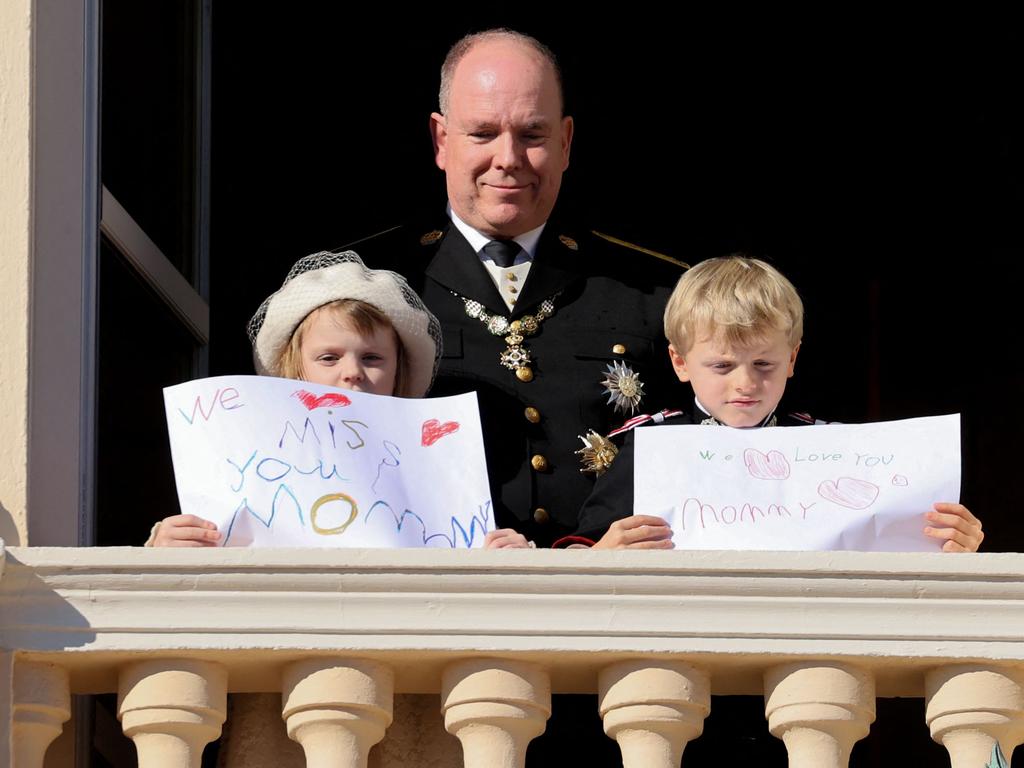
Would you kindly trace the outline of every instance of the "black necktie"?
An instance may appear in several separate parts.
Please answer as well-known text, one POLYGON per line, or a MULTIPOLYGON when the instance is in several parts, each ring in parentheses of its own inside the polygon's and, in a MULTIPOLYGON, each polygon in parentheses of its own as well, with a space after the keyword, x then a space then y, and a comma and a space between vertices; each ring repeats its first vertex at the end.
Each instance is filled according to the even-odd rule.
POLYGON ((505 268, 512 266, 516 258, 521 251, 521 247, 513 240, 492 240, 483 247, 483 252, 487 254, 498 267, 505 268))

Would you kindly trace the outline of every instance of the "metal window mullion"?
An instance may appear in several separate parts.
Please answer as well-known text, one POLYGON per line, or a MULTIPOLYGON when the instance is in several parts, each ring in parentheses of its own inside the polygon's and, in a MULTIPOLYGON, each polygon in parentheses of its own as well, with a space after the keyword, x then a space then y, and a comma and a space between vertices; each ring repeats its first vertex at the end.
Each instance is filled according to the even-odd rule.
MULTIPOLYGON (((193 285, 200 296, 209 304, 210 244, 211 100, 212 66, 212 0, 196 0, 197 8, 195 31, 196 49, 194 110, 193 217, 193 285)), ((197 347, 193 367, 193 374, 198 377, 209 375, 209 349, 207 343, 197 347)))
POLYGON ((209 307, 205 300, 181 274, 105 186, 102 186, 102 213, 100 223, 100 230, 169 308, 188 328, 198 342, 205 345, 209 339, 209 307))

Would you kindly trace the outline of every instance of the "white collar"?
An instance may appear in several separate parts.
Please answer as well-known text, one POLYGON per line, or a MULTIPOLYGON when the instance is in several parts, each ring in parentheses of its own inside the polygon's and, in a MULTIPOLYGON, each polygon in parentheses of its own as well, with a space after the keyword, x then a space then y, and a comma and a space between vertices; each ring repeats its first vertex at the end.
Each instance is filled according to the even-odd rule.
MULTIPOLYGON (((712 415, 708 409, 707 410, 695 395, 694 402, 698 409, 708 417, 702 421, 702 424, 712 424, 725 426, 712 415)), ((773 410, 761 423, 747 427, 740 427, 736 429, 755 429, 768 426, 774 426, 778 422, 775 418, 775 410, 773 410)))
MULTIPOLYGON (((449 204, 448 214, 453 224, 478 255, 487 243, 494 239, 481 233, 461 220, 449 204)), ((518 236, 513 239, 524 251, 529 260, 532 260, 535 256, 538 243, 546 223, 536 228, 518 236)))

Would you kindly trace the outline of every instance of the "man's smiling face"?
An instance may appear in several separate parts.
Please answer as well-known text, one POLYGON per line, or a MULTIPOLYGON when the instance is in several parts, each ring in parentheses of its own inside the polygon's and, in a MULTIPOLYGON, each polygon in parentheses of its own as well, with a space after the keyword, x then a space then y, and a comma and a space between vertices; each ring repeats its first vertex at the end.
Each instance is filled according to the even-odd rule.
POLYGON ((431 118, 436 164, 446 173, 449 202, 460 219, 484 234, 496 238, 512 238, 536 228, 548 219, 558 196, 562 175, 568 165, 573 126, 571 118, 562 117, 561 96, 553 67, 538 54, 517 41, 498 39, 478 43, 460 61, 453 74, 446 116, 435 113, 431 118))

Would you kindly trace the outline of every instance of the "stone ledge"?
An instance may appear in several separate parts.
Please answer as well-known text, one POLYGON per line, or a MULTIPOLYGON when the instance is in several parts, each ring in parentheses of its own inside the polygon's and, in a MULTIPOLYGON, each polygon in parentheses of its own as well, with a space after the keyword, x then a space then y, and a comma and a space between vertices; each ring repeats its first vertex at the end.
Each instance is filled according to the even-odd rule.
POLYGON ((397 691, 436 691, 437 670, 454 659, 491 655, 546 664, 558 691, 595 691, 597 670, 603 665, 639 656, 683 659, 711 670, 716 693, 759 690, 758 675, 765 665, 810 658, 842 659, 876 671, 881 695, 920 695, 924 673, 948 662, 993 661, 1015 664, 1024 659, 1024 554, 961 555, 876 553, 459 551, 417 550, 159 550, 136 548, 0 548, 0 646, 29 659, 57 661, 71 671, 73 690, 102 690, 114 669, 128 658, 181 655, 223 663, 237 680, 243 670, 252 677, 246 690, 275 690, 275 668, 309 656, 344 653, 395 665, 397 691))

